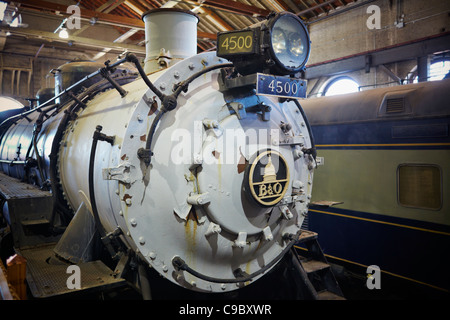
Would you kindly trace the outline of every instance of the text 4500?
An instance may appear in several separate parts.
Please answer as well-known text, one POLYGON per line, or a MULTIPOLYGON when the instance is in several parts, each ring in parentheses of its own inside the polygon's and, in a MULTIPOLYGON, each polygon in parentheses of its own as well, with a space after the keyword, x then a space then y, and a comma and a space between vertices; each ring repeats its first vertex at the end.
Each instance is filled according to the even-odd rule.
POLYGON ((268 87, 271 89, 271 92, 279 94, 285 94, 289 95, 291 94, 295 96, 297 94, 298 90, 298 84, 295 82, 284 82, 277 80, 273 79, 270 83, 268 87))
POLYGON ((257 94, 263 95, 267 95, 292 98, 304 98, 306 95, 306 81, 301 79, 295 79, 283 77, 264 74, 257 74, 257 94))

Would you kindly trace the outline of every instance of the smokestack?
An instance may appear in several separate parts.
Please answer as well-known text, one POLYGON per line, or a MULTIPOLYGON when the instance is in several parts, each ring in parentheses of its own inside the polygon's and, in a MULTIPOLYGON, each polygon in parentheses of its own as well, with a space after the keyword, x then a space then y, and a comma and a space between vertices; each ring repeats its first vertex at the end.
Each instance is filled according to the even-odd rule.
POLYGON ((172 65, 186 58, 197 54, 197 24, 199 20, 197 15, 193 12, 172 8, 162 8, 151 10, 143 14, 143 20, 145 24, 146 56, 144 63, 144 69, 146 73, 151 73, 172 65))

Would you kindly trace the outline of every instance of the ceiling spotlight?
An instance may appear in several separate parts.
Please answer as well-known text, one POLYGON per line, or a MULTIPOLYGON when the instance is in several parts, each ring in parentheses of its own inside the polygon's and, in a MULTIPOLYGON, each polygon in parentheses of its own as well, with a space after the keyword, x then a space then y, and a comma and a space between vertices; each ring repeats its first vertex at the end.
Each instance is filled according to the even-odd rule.
POLYGON ((63 28, 61 28, 61 30, 59 32, 59 37, 63 39, 68 39, 69 37, 69 35, 67 29, 63 28))
POLYGON ((64 18, 60 25, 58 27, 54 32, 54 33, 58 33, 59 31, 59 37, 63 39, 68 39, 69 37, 69 36, 66 25, 67 19, 68 18, 64 18))

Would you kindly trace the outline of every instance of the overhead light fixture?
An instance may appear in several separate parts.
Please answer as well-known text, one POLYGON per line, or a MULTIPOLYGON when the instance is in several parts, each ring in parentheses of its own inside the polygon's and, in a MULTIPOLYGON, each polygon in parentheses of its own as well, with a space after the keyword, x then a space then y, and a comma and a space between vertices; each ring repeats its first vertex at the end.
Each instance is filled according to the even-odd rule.
POLYGON ((59 37, 63 39, 68 39, 69 37, 69 36, 68 32, 66 28, 61 28, 61 30, 59 32, 59 37))
POLYGON ((67 19, 66 17, 54 32, 55 33, 57 33, 59 30, 59 37, 63 39, 68 39, 69 37, 69 36, 66 25, 67 19))

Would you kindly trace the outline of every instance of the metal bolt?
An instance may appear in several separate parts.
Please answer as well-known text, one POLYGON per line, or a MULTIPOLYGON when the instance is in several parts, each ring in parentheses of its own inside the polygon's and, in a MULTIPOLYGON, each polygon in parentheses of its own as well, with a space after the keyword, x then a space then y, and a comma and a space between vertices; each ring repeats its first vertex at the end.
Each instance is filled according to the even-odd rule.
POLYGON ((218 128, 219 124, 220 123, 216 120, 209 119, 205 119, 203 120, 203 124, 206 128, 210 129, 214 128, 218 128))
POLYGON ((294 152, 294 157, 297 159, 302 157, 304 153, 299 149, 295 149, 294 152))
POLYGON ((130 223, 132 227, 136 227, 137 223, 135 219, 133 217, 130 221, 130 223))
POLYGON ((139 241, 140 245, 144 245, 145 244, 145 240, 144 237, 139 237, 139 241))
POLYGON ((163 271, 166 272, 168 271, 168 269, 167 265, 163 265, 162 268, 163 271))
POLYGON ((302 181, 298 180, 294 180, 293 183, 293 188, 295 188, 299 189, 303 187, 303 185, 302 181))
POLYGON ((125 201, 125 202, 129 207, 132 203, 131 198, 127 198, 125 201))
POLYGON ((154 252, 150 252, 148 255, 150 259, 154 260, 155 258, 156 260, 156 253, 154 252))
POLYGON ((202 162, 202 158, 201 155, 197 154, 196 154, 192 157, 194 158, 193 161, 194 159, 194 164, 202 164, 203 160, 202 162))

